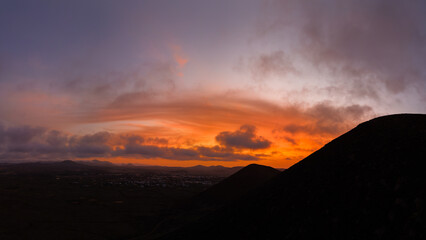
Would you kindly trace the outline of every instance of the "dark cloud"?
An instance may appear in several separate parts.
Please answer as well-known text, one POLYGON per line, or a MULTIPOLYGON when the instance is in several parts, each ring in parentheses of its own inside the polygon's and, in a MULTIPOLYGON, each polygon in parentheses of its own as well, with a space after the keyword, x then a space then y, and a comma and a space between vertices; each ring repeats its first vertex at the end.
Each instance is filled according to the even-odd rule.
POLYGON ((153 93, 151 92, 146 92, 141 91, 137 92, 134 92, 124 93, 118 96, 112 101, 111 105, 112 107, 117 106, 127 105, 132 104, 132 105, 136 104, 140 104, 142 101, 146 101, 151 99, 153 95, 153 93))
POLYGON ((212 158, 227 158, 231 156, 232 156, 233 152, 228 148, 223 148, 218 146, 210 147, 204 147, 200 146, 202 147, 197 147, 197 150, 204 156, 212 158))
POLYGON ((297 71, 293 64, 288 55, 286 55, 283 51, 279 50, 279 51, 272 52, 268 54, 262 54, 255 58, 251 59, 250 68, 255 79, 261 80, 273 75, 280 76, 284 76, 288 74, 292 74, 297 73, 297 71))
POLYGON ((175 160, 197 160, 201 158, 197 151, 193 149, 189 149, 169 147, 161 147, 153 145, 144 145, 130 144, 125 146, 125 148, 117 151, 114 154, 121 156, 130 155, 134 155, 149 159, 155 158, 159 158, 175 160))
POLYGON ((136 144, 139 145, 143 144, 160 145, 167 145, 168 143, 168 139, 164 138, 154 137, 144 137, 139 135, 131 134, 120 134, 120 137, 122 144, 128 145, 132 145, 136 144))
POLYGON ((323 135, 334 136, 347 130, 352 126, 352 122, 361 120, 372 114, 372 109, 368 106, 354 105, 339 107, 334 106, 326 102, 325 102, 314 105, 313 107, 306 109, 306 117, 310 120, 306 123, 292 123, 287 125, 282 128, 283 131, 293 134, 302 133, 313 135, 323 135))
POLYGON ((298 145, 295 139, 290 137, 285 137, 284 139, 288 142, 292 144, 293 145, 298 145))
POLYGON ((70 138, 69 145, 69 149, 72 154, 77 157, 83 157, 104 156, 108 156, 112 152, 112 148, 109 142, 112 136, 109 132, 100 132, 95 134, 80 136, 74 136, 70 138))
POLYGON ((252 125, 242 125, 240 129, 234 132, 225 131, 216 136, 216 141, 222 145, 228 147, 240 149, 265 149, 271 147, 271 142, 268 140, 260 136, 256 136, 255 131, 256 131, 256 127, 252 125))
POLYGON ((159 145, 167 145, 168 143, 168 139, 155 137, 156 138, 145 138, 145 142, 150 144, 159 145))
POLYGON ((4 136, 10 143, 15 144, 23 144, 27 143, 36 137, 37 137, 45 133, 46 129, 43 128, 26 126, 21 126, 23 127, 13 127, 7 128, 4 132, 4 136))
POLYGON ((11 158, 11 157, 24 160, 34 160, 47 158, 56 159, 56 158, 63 159, 70 157, 84 157, 105 156, 113 150, 108 143, 112 135, 106 132, 102 132, 90 135, 76 136, 71 136, 65 133, 59 131, 27 126, 13 126, 15 127, 4 128, 0 133, 0 139, 4 139, 0 143, 1 146, 0 159, 11 158))
POLYGON ((292 42, 295 53, 319 68, 328 72, 338 79, 331 84, 348 89, 350 93, 360 96, 376 97, 382 88, 391 93, 398 93, 410 86, 417 88, 419 93, 424 94, 425 81, 426 49, 426 3, 421 1, 374 0, 370 1, 346 0, 348 1, 332 0, 309 1, 305 0, 271 0, 267 8, 267 13, 261 26, 263 30, 262 34, 293 33, 280 35, 286 43, 292 42))
POLYGON ((5 131, 4 127, 0 122, 0 147, 4 144, 6 136, 5 135, 5 131))
MULTIPOLYGON (((238 160, 258 160, 262 157, 236 152, 233 148, 197 146, 185 148, 175 147, 167 147, 168 140, 163 138, 157 138, 147 137, 131 134, 114 134, 107 132, 101 132, 79 136, 77 135, 69 135, 59 131, 25 126, 18 126, 6 128, 0 124, 0 160, 5 161, 13 161, 44 160, 42 159, 56 160, 78 158, 105 157, 131 157, 149 159, 192 160, 237 161, 238 160)), ((246 127, 250 131, 255 131, 250 127, 246 127)))
POLYGON ((213 160, 222 159, 235 160, 233 159, 244 160, 258 160, 262 158, 260 156, 247 154, 235 153, 233 149, 220 147, 221 146, 215 146, 213 147, 198 147, 196 148, 200 155, 204 157, 209 158, 213 160))
POLYGON ((248 154, 237 153, 233 149, 216 146, 213 147, 199 146, 188 148, 164 147, 157 146, 153 145, 144 145, 130 144, 121 149, 116 151, 113 153, 119 156, 124 156, 128 155, 132 156, 136 156, 149 159, 156 158, 168 159, 173 160, 194 160, 217 161, 224 161, 247 160, 258 160, 262 158, 248 154))
POLYGON ((170 147, 165 147, 153 145, 137 143, 130 141, 124 147, 116 150, 113 154, 116 156, 125 156, 130 155, 148 159, 157 158, 169 159, 178 160, 193 160, 198 158, 197 152, 191 149, 185 149, 170 147))
POLYGON ((20 126, 6 127, 0 125, 0 160, 5 160, 5 159, 13 161, 18 160, 35 160, 43 159, 46 155, 56 158, 60 155, 65 156, 67 152, 65 144, 67 143, 67 136, 57 131, 51 131, 44 128, 25 126, 20 126))
POLYGON ((133 145, 137 145, 142 144, 146 141, 145 140, 142 136, 131 134, 122 134, 124 135, 120 135, 121 141, 122 139, 125 143, 126 144, 133 145))
POLYGON ((323 102, 317 104, 310 108, 306 110, 307 114, 313 118, 320 122, 343 123, 349 120, 354 121, 358 121, 362 119, 372 111, 372 108, 368 106, 355 104, 347 106, 335 106, 328 102, 323 102))
POLYGON ((52 130, 48 132, 46 138, 46 142, 50 145, 56 147, 65 147, 67 144, 69 139, 67 135, 59 131, 55 130, 52 130))

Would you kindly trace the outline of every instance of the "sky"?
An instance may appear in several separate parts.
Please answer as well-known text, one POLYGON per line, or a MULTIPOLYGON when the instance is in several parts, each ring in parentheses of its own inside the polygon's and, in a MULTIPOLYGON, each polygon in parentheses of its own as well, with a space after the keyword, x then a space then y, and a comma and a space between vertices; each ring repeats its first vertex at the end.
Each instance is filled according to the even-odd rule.
POLYGON ((369 1, 342 0, 220 0, 216 1, 184 0, 177 1, 89 0, 62 1, 44 0, 0 0, 0 162, 75 160, 104 160, 113 162, 171 166, 215 165, 240 166, 255 163, 284 168, 288 168, 335 138, 364 121, 383 115, 401 113, 426 113, 426 3, 422 1, 373 0, 369 1))

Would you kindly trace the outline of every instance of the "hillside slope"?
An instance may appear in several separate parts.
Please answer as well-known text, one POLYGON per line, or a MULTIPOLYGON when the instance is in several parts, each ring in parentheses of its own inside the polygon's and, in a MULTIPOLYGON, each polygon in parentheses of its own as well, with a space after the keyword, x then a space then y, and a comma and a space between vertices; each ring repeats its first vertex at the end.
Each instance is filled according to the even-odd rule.
POLYGON ((260 186, 280 173, 280 171, 271 167, 255 164, 250 164, 217 184, 195 196, 181 206, 173 209, 158 225, 151 233, 143 237, 142 239, 154 239, 179 228, 192 221, 195 221, 201 217, 214 211, 225 205, 237 200, 246 194, 260 186))
POLYGON ((425 215, 426 185, 426 115, 412 114, 401 114, 380 117, 361 124, 352 130, 329 143, 297 164, 282 173, 257 191, 222 209, 163 238, 164 239, 312 239, 316 238, 327 239, 425 239, 426 219, 425 215))
POLYGON ((250 164, 239 171, 203 192, 199 194, 196 198, 200 201, 205 201, 214 202, 218 204, 229 203, 245 194, 259 186, 280 173, 280 171, 268 166, 266 166, 255 164, 250 164))

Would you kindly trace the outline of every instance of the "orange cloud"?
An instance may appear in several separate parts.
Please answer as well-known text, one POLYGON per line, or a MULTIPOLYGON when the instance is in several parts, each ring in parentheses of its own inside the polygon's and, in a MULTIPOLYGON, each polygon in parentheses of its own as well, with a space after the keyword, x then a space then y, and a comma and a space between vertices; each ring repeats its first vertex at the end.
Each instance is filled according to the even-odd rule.
MULTIPOLYGON (((197 96, 193 94, 187 97, 167 96, 134 92, 121 94, 105 103, 105 106, 92 111, 74 115, 73 120, 74 125, 86 126, 84 131, 78 130, 71 134, 43 129, 0 127, 0 159, 67 159, 71 158, 84 159, 95 158, 118 162, 137 162, 146 164, 169 165, 182 165, 200 164, 209 165, 221 163, 228 166, 245 165, 249 162, 255 162, 276 167, 288 167, 305 157, 332 139, 353 127, 358 123, 373 116, 372 110, 367 106, 356 105, 338 106, 325 102, 309 106, 294 104, 280 105, 263 100, 228 94, 212 96, 197 96)), ((27 95, 19 101, 33 101, 41 98, 43 103, 51 98, 27 95)), ((178 95, 185 96, 185 92, 178 95)))
POLYGON ((188 62, 189 60, 184 54, 181 46, 173 44, 171 47, 173 53, 173 57, 176 63, 178 64, 179 68, 183 68, 188 62))
POLYGON ((153 138, 132 134, 114 134, 104 131, 93 134, 79 135, 73 135, 53 130, 49 130, 44 128, 25 126, 7 127, 0 125, 0 160, 25 160, 44 159, 59 160, 64 159, 109 158, 113 159, 117 157, 125 158, 144 159, 166 159, 178 161, 198 160, 199 161, 256 161, 267 155, 234 149, 227 146, 207 146, 197 145, 186 147, 170 146, 168 140, 163 138, 153 138))
MULTIPOLYGON (((244 154, 252 156, 254 161, 278 167, 288 167, 305 157, 329 141, 353 127, 358 123, 373 116, 371 108, 367 106, 356 105, 346 106, 338 106, 325 102, 309 106, 293 104, 281 105, 258 99, 221 95, 222 96, 177 98, 163 100, 159 98, 120 98, 112 104, 80 120, 86 123, 116 123, 129 121, 140 122, 140 124, 133 124, 127 131, 146 137, 167 139, 167 149, 156 149, 155 151, 163 150, 170 153, 163 155, 157 155, 160 161, 171 160, 174 155, 170 152, 179 153, 171 148, 193 150, 191 161, 197 161, 201 159, 199 150, 219 155, 225 152, 211 152, 216 144, 237 149, 237 154, 244 154), (239 129, 243 125, 252 127, 239 129), (199 147, 207 147, 207 150, 199 147)), ((212 158, 204 158, 204 164, 210 164, 219 160, 212 158)), ((238 159, 232 163, 227 164, 241 165, 238 159)))

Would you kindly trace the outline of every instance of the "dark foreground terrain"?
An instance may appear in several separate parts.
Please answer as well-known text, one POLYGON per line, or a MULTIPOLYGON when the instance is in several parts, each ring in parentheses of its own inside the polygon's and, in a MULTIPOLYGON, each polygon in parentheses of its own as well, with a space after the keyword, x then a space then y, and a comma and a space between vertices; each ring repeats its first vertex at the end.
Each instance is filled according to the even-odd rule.
POLYGON ((426 115, 405 114, 381 117, 361 124, 352 130, 329 143, 297 164, 288 169, 255 190, 212 213, 162 237, 161 239, 426 239, 426 115))
POLYGON ((0 239, 126 239, 142 235, 149 231, 168 213, 170 208, 197 194, 238 170, 240 168, 208 167, 198 166, 191 168, 133 167, 121 167, 97 161, 82 163, 65 161, 63 162, 11 164, 0 164, 0 239))
POLYGON ((197 221, 201 218, 216 211, 222 207, 238 200, 265 183, 277 176, 280 172, 279 170, 266 166, 254 164, 250 164, 232 175, 178 205, 175 206, 168 211, 160 221, 156 224, 152 230, 143 235, 139 236, 134 239, 157 239, 172 233, 172 237, 174 231, 186 225, 197 221))

